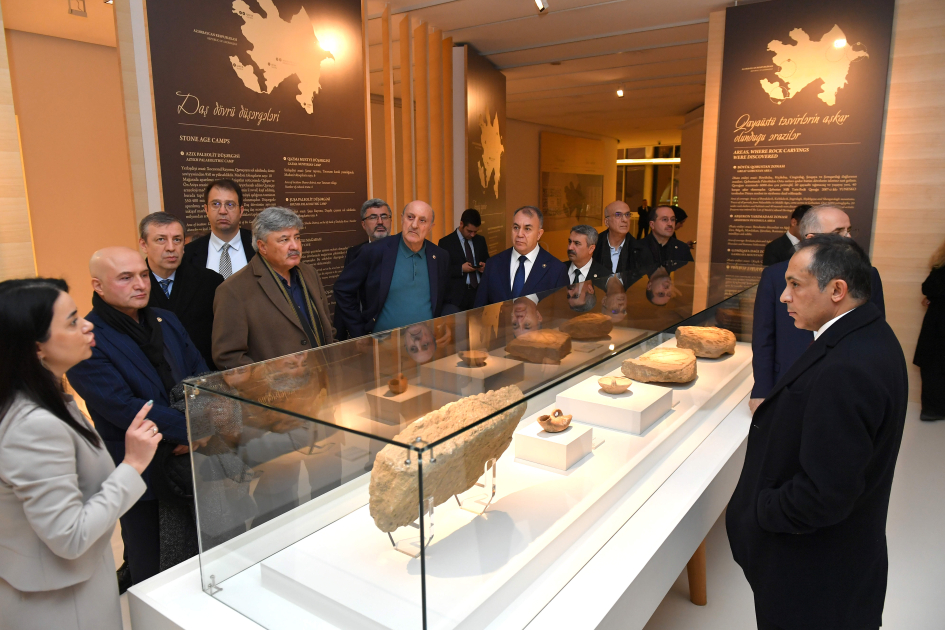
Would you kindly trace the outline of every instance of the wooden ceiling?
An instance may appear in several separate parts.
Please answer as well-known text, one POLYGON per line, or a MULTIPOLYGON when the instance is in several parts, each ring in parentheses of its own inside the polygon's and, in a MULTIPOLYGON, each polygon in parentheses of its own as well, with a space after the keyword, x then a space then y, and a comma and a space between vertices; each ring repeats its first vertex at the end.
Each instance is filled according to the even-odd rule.
MULTIPOLYGON (((704 96, 709 13, 731 4, 720 0, 548 0, 550 9, 539 15, 534 0, 390 0, 393 32, 398 37, 400 20, 409 18, 413 29, 423 20, 459 44, 469 43, 507 76, 507 117, 621 139, 641 132, 680 127, 686 114, 703 104, 704 96), (616 89, 622 85, 626 96, 617 98, 616 89)), ((381 16, 387 1, 368 0, 372 92, 381 94, 381 16)), ((395 96, 400 97, 399 46, 394 46, 395 96)))

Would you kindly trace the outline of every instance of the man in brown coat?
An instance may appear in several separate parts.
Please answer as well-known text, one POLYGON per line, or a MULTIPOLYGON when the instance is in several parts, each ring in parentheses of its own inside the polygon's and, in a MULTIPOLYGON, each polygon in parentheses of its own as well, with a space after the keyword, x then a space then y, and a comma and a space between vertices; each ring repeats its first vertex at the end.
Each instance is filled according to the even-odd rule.
POLYGON ((272 206, 260 213, 252 224, 253 247, 259 255, 253 257, 249 264, 220 285, 215 294, 212 345, 214 362, 221 369, 233 368, 329 344, 334 340, 324 288, 317 272, 312 266, 301 262, 301 237, 302 221, 292 210, 272 206))

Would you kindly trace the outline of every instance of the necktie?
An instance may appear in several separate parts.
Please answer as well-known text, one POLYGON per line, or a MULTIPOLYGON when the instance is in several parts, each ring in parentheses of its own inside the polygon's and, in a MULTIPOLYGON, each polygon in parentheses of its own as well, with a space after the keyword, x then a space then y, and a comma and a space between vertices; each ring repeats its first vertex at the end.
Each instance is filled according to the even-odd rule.
POLYGON ((581 280, 581 273, 579 269, 575 269, 574 274, 573 284, 578 284, 581 280))
POLYGON ((170 292, 170 286, 173 280, 169 279, 159 280, 159 284, 165 295, 169 298, 170 292))
POLYGON ((228 243, 223 245, 221 250, 219 272, 226 280, 232 273, 232 263, 228 251, 230 247, 228 243))
POLYGON ((522 254, 519 258, 519 265, 516 271, 512 285, 512 295, 513 299, 520 297, 524 288, 525 280, 525 263, 528 257, 522 254))
MULTIPOLYGON (((465 240, 465 250, 466 262, 475 268, 476 266, 473 255, 469 240, 465 240)), ((469 286, 474 289, 478 288, 479 283, 478 272, 473 271, 469 276, 469 286)))

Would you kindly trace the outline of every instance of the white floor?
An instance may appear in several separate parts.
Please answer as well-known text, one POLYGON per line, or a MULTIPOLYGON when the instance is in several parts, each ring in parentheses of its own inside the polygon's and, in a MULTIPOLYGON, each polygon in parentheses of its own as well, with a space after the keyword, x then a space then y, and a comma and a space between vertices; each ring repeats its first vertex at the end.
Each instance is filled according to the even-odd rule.
MULTIPOLYGON (((945 598, 941 591, 945 584, 945 422, 923 423, 918 420, 918 406, 910 405, 891 498, 887 531, 890 564, 889 579, 883 627, 888 630, 940 630, 945 627, 945 598)), ((689 603, 687 578, 684 570, 647 625, 645 630, 755 630, 755 621, 751 591, 739 567, 733 562, 722 516, 707 536, 708 606, 698 607, 689 603)), ((117 528, 113 539, 116 561, 120 563, 121 542, 117 528)), ((126 595, 122 595, 124 629, 130 630, 126 595)))

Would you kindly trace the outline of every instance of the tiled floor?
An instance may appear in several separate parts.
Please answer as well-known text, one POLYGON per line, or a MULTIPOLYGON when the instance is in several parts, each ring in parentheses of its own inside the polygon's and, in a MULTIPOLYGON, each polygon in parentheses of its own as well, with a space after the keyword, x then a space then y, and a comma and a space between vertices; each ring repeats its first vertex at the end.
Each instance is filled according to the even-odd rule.
MULTIPOLYGON (((945 587, 945 422, 929 423, 918 422, 918 407, 910 405, 892 493, 887 531, 890 562, 889 579, 883 628, 887 630, 942 630, 945 626, 945 598, 939 591, 945 587)), ((733 561, 724 527, 724 519, 720 518, 707 536, 708 606, 698 607, 689 603, 687 577, 683 572, 652 617, 644 630, 754 630, 755 624, 751 591, 740 569, 733 561)), ((126 595, 121 598, 125 630, 131 629, 126 595)), ((116 528, 113 544, 116 560, 120 563, 121 541, 116 528)))

